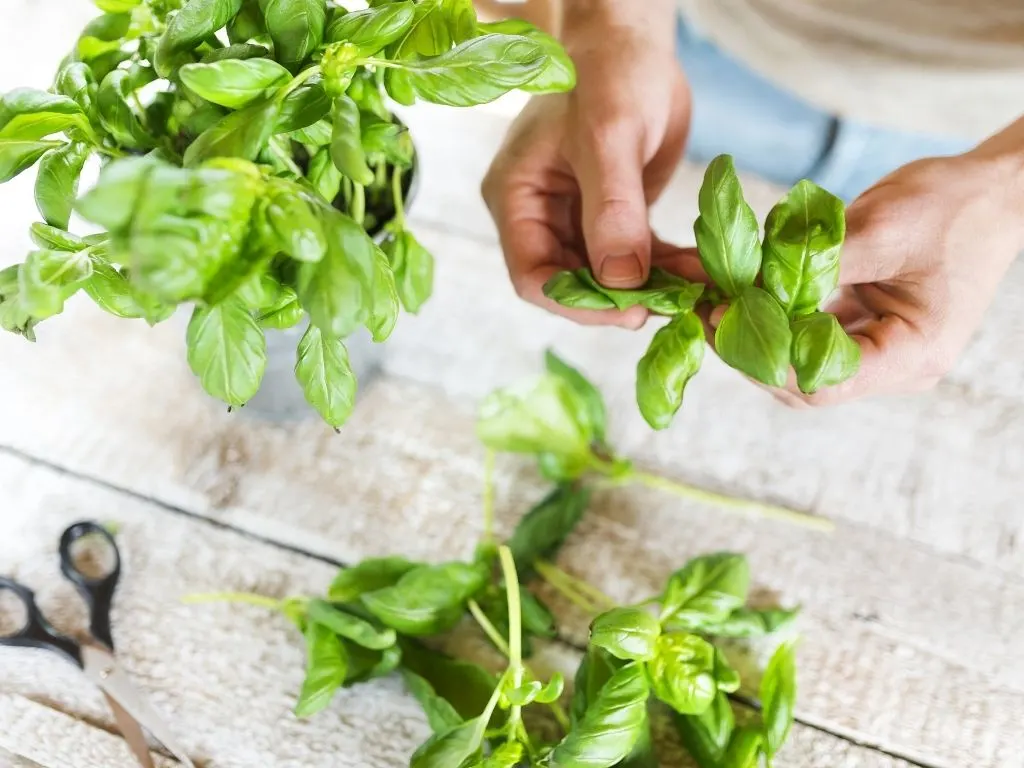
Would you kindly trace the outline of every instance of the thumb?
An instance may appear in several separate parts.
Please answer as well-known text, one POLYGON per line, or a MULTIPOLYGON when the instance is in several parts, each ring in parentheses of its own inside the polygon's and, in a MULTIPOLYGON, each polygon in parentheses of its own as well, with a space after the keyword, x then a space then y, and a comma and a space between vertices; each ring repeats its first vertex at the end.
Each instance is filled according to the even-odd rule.
POLYGON ((651 237, 643 180, 643 128, 640 122, 611 119, 586 127, 576 152, 576 161, 572 165, 580 187, 582 202, 582 224, 588 259, 598 282, 610 288, 637 288, 646 281, 650 269, 651 237))

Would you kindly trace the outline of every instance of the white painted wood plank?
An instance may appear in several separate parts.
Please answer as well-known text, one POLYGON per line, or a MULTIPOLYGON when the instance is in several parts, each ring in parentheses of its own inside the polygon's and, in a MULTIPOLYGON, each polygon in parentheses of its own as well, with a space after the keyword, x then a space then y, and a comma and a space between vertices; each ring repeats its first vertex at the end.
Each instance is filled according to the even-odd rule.
MULTIPOLYGON (((182 595, 211 589, 248 590, 278 596, 324 589, 333 570, 317 561, 166 511, 161 508, 7 456, 0 456, 0 484, 5 490, 5 509, 0 521, 0 572, 14 574, 36 589, 45 611, 63 627, 72 628, 80 621, 72 595, 58 577, 53 547, 62 528, 75 519, 90 518, 118 522, 125 572, 115 603, 115 637, 123 663, 179 732, 195 757, 216 766, 243 766, 399 768, 428 731, 422 715, 396 679, 378 681, 341 692, 327 711, 302 723, 289 712, 302 675, 301 640, 284 620, 248 606, 219 605, 187 606, 177 601, 182 595)), ((73 666, 40 651, 0 650, 0 746, 52 768, 128 768, 123 742, 81 720, 112 727, 109 715, 73 666)), ((798 726, 781 764, 795 768, 908 768, 905 764, 808 727, 798 726)), ((542 656, 546 668, 571 669, 577 655, 551 645, 542 656)), ((662 722, 659 747, 665 766, 682 766, 679 750, 662 722)))

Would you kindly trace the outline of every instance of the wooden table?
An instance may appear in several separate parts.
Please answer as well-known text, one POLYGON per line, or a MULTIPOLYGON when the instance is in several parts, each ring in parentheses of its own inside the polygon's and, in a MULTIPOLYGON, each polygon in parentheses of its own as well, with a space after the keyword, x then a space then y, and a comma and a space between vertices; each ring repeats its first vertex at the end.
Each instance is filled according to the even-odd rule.
MULTIPOLYGON (((276 427, 224 409, 204 396, 185 364, 181 326, 171 321, 155 328, 102 315, 83 298, 39 329, 39 344, 0 336, 0 571, 33 585, 45 605, 72 624, 74 600, 55 572, 54 546, 59 530, 78 517, 117 521, 126 564, 115 608, 115 636, 129 671, 180 731, 200 765, 398 768, 429 731, 416 704, 392 678, 342 692, 327 711, 305 723, 290 713, 303 671, 302 641, 284 620, 253 607, 181 604, 185 593, 219 590, 254 591, 273 596, 322 591, 340 563, 392 552, 435 561, 468 555, 480 531, 482 452, 473 435, 474 404, 484 393, 539 370, 543 348, 552 345, 600 383, 611 405, 615 445, 650 470, 715 489, 814 511, 838 522, 832 536, 738 517, 641 489, 602 494, 560 557, 560 564, 622 601, 647 597, 687 557, 721 548, 748 553, 757 587, 803 607, 798 726, 777 765, 792 768, 1024 767, 1024 514, 1020 499, 1024 484, 1024 270, 1016 266, 980 334, 954 374, 931 394, 820 411, 788 411, 714 360, 693 384, 679 422, 667 433, 651 434, 633 403, 633 367, 651 333, 577 328, 521 303, 508 286, 495 237, 476 190, 508 121, 493 110, 454 111, 424 106, 406 114, 423 153, 423 187, 412 217, 418 234, 439 259, 435 297, 419 317, 403 317, 388 351, 384 374, 366 387, 355 416, 340 436, 315 422, 276 427)), ((133 765, 100 696, 66 663, 39 652, 0 650, 0 764, 118 768, 133 765)), ((59 20, 67 35, 48 36, 41 7, 15 4, 22 19, 0 31, 0 91, 21 83, 43 86, 81 18, 59 20)), ((528 463, 503 457, 497 472, 499 529, 505 533, 545 489, 528 463)), ((0 265, 23 259, 32 209, 29 177, 0 188, 3 235, 0 265)), ((654 219, 664 236, 690 242, 699 170, 687 166, 659 205, 654 219)), ((542 667, 570 669, 586 636, 586 618, 561 603, 563 639, 541 650, 542 667)), ((751 180, 747 193, 762 214, 780 193, 751 180)), ((659 727, 663 764, 686 765, 666 729, 659 727)))

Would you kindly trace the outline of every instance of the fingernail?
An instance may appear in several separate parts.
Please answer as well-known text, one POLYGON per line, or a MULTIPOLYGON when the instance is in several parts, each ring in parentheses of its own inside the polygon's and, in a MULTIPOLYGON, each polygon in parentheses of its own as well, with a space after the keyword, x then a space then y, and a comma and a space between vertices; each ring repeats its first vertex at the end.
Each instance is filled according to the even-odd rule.
POLYGON ((602 283, 611 284, 634 283, 642 279, 643 271, 639 260, 635 254, 625 254, 605 257, 600 264, 598 276, 602 283))
POLYGON ((709 317, 709 322, 712 327, 717 329, 724 315, 728 308, 727 306, 718 306, 713 309, 709 317))

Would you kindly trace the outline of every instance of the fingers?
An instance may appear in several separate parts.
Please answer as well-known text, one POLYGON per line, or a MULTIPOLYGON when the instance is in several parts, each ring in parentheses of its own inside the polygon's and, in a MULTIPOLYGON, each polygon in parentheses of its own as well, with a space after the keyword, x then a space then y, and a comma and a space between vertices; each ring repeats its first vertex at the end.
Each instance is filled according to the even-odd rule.
POLYGON ((604 286, 615 288, 633 288, 644 284, 649 273, 651 253, 651 238, 644 185, 643 126, 637 119, 612 117, 594 120, 601 110, 589 110, 589 124, 580 124, 579 145, 570 162, 578 180, 582 197, 582 223, 588 258, 595 275, 604 286))

